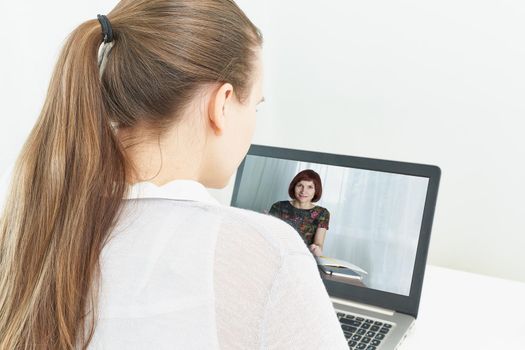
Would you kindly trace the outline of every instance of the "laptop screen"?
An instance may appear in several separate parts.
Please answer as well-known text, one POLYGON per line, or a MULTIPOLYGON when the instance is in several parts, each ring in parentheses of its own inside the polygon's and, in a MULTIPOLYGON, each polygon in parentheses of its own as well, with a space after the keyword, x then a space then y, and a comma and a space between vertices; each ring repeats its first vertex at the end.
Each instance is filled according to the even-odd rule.
POLYGON ((252 146, 238 171, 232 205, 273 216, 291 225, 318 261, 321 274, 330 280, 350 285, 409 297, 414 277, 416 259, 429 187, 429 177, 396 171, 382 169, 381 161, 372 160, 367 168, 367 159, 273 148, 262 146, 252 146))

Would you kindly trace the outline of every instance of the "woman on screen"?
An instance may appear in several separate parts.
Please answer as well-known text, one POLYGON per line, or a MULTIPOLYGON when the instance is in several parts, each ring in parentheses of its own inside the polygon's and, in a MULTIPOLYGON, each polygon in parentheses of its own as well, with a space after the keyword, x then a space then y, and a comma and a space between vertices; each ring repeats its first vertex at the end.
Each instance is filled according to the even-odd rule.
MULTIPOLYGON (((333 308, 310 254, 289 225, 259 213, 221 205, 205 188, 224 188, 249 149, 255 126, 257 105, 262 101, 262 35, 233 0, 122 0, 105 16, 92 14, 70 34, 59 57, 40 115, 24 146, 13 171, 9 194, 0 218, 0 349, 48 350, 107 349, 349 349, 333 308)), ((25 18, 20 18, 21 28, 33 25, 25 18)), ((53 16, 50 21, 61 21, 61 16, 53 16)))
POLYGON ((319 201, 322 195, 322 185, 320 177, 315 171, 307 169, 300 172, 294 177, 289 186, 288 193, 292 200, 280 201, 273 204, 269 210, 269 214, 282 219, 295 228, 310 250, 316 256, 321 256, 323 253, 323 247, 326 233, 329 228, 330 213, 326 208, 313 204, 319 201))

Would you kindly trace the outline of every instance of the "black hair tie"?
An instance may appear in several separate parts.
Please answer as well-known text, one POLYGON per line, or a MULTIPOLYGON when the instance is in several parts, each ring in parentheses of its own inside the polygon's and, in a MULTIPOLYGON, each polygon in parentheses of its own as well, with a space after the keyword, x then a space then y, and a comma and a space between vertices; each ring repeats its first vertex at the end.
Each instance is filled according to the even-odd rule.
POLYGON ((103 37, 103 38, 104 43, 109 43, 113 41, 113 33, 111 25, 108 19, 105 15, 100 15, 100 13, 97 17, 102 27, 103 37))

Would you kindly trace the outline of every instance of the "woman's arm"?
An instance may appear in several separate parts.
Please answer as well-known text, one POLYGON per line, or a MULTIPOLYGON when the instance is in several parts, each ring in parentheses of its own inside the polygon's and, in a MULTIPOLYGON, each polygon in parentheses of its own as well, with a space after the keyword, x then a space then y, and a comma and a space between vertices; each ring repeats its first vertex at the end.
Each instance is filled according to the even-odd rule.
POLYGON ((312 253, 317 256, 321 256, 323 253, 323 248, 324 242, 326 235, 327 229, 325 228, 318 228, 314 236, 313 244, 310 245, 309 248, 312 253))

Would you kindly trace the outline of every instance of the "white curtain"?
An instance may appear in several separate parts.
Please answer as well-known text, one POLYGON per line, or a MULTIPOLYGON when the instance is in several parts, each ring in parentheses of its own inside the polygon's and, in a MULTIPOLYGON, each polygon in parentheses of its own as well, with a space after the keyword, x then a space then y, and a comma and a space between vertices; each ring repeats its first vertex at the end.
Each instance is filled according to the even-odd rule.
POLYGON ((266 213, 274 202, 289 199, 287 192, 289 184, 297 172, 310 168, 320 174, 323 186, 323 196, 317 204, 328 209, 330 213, 330 223, 324 246, 324 255, 348 261, 359 266, 368 272, 363 281, 368 287, 403 295, 409 294, 428 182, 427 178, 326 165, 255 156, 249 155, 246 160, 245 166, 239 189, 236 205, 240 207, 266 213))

